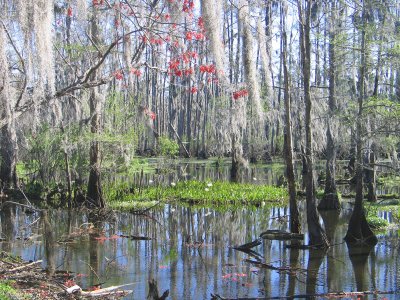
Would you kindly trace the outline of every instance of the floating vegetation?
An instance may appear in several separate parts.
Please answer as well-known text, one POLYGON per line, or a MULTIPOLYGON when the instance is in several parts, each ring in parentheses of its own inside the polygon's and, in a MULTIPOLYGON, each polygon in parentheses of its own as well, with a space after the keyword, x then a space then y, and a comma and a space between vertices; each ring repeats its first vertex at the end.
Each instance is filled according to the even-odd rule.
POLYGON ((154 186, 144 187, 140 189, 128 189, 124 188, 125 194, 117 191, 108 194, 113 197, 108 199, 111 207, 124 209, 139 206, 151 206, 157 201, 167 202, 170 201, 179 201, 192 204, 217 205, 232 205, 243 204, 260 206, 270 202, 276 205, 285 205, 287 198, 287 192, 285 188, 276 187, 272 186, 225 182, 218 181, 214 182, 203 182, 191 180, 187 181, 172 182, 169 186, 154 186), (147 205, 139 205, 141 203, 147 205))

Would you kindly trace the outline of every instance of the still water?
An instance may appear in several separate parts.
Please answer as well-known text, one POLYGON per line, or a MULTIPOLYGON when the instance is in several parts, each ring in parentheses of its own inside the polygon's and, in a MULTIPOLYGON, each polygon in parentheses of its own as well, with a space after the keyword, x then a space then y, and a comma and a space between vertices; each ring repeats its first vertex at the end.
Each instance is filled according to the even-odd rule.
MULTIPOLYGON (((242 209, 219 211, 206 208, 197 208, 174 205, 165 205, 151 210, 142 215, 123 213, 108 213, 104 222, 83 211, 68 212, 56 210, 48 211, 46 215, 35 213, 26 213, 23 209, 8 206, 0 213, 2 238, 0 250, 10 251, 26 260, 43 260, 43 267, 52 270, 67 270, 74 273, 76 283, 85 288, 102 282, 102 287, 133 283, 125 288, 135 290, 127 299, 145 299, 148 292, 148 281, 151 277, 157 280, 160 293, 169 288, 171 299, 210 299, 211 292, 227 298, 280 296, 345 291, 379 290, 400 292, 400 265, 398 231, 390 230, 379 236, 379 243, 371 249, 349 249, 343 241, 351 211, 345 208, 341 214, 323 214, 321 220, 325 225, 333 246, 326 252, 287 249, 285 245, 289 242, 264 240, 262 244, 254 248, 264 262, 277 267, 290 267, 285 270, 262 269, 243 260, 248 258, 257 260, 245 253, 234 250, 232 246, 246 243, 256 239, 262 231, 269 229, 288 230, 287 208, 272 208, 242 209), (122 236, 148 236, 152 240, 134 240, 122 236)), ((396 299, 397 295, 376 296, 370 299, 396 299)))

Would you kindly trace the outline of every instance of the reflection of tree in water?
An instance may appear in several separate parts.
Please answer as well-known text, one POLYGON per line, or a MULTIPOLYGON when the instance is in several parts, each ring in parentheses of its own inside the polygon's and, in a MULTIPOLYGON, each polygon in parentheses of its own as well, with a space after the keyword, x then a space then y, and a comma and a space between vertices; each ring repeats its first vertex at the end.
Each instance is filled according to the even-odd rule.
POLYGON ((334 253, 335 249, 334 243, 336 239, 335 234, 337 228, 339 223, 340 212, 337 210, 332 210, 328 211, 321 211, 319 212, 323 220, 324 225, 326 233, 328 240, 332 246, 328 249, 327 262, 327 284, 328 290, 337 290, 333 286, 339 275, 340 274, 336 274, 336 269, 335 267, 338 261, 336 261, 334 253))
POLYGON ((357 291, 364 291, 369 289, 368 278, 369 271, 367 262, 372 250, 374 249, 374 246, 369 246, 365 245, 361 246, 356 246, 347 244, 349 256, 352 265, 356 283, 357 291))
POLYGON ((44 233, 43 237, 44 241, 45 249, 45 255, 47 263, 47 267, 46 271, 48 276, 51 277, 54 275, 55 271, 55 241, 54 230, 50 223, 48 213, 47 211, 43 210, 41 213, 41 217, 43 225, 44 233))
POLYGON ((327 251, 327 249, 310 249, 309 252, 307 269, 306 290, 306 294, 315 294, 316 289, 316 285, 324 285, 322 284, 324 283, 316 281, 318 280, 319 270, 322 262, 326 255, 327 251))
POLYGON ((88 245, 89 249, 88 254, 89 252, 89 261, 82 262, 87 264, 90 270, 89 284, 92 285, 100 284, 100 278, 101 274, 100 269, 100 259, 103 257, 100 255, 99 238, 101 237, 101 233, 104 227, 105 221, 105 216, 100 214, 101 210, 98 211, 94 210, 89 212, 87 216, 89 225, 94 227, 94 230, 89 230, 89 243, 88 245))
MULTIPOLYGON (((291 274, 290 272, 289 275, 289 280, 288 285, 287 296, 291 296, 295 295, 296 280, 297 281, 298 280, 297 275, 296 273, 291 274)), ((291 248, 289 251, 289 258, 290 266, 294 267, 298 267, 299 257, 299 249, 297 248, 291 248)))

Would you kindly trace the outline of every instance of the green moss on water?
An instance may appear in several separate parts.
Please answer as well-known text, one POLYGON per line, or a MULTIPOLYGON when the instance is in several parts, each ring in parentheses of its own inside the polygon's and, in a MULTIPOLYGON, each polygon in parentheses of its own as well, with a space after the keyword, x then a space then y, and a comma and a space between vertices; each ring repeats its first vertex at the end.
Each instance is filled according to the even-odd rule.
POLYGON ((164 202, 177 201, 190 204, 223 206, 226 205, 254 205, 259 206, 268 203, 272 203, 277 206, 286 204, 287 200, 287 192, 285 188, 263 185, 244 184, 218 181, 214 182, 203 182, 191 180, 193 181, 183 181, 171 184, 170 186, 153 186, 145 187, 141 189, 124 187, 114 188, 108 195, 109 206, 113 208, 119 208, 136 207, 140 203, 144 203, 148 206, 154 205, 155 202, 160 201, 164 202))

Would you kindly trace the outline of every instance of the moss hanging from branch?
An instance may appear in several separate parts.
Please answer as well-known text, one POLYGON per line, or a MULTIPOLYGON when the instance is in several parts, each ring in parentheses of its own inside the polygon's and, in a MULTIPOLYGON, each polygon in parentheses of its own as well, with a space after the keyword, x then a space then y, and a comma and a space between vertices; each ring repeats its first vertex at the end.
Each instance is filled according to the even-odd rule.
MULTIPOLYGON (((260 95, 260 89, 258 81, 257 74, 256 65, 254 59, 254 42, 253 35, 251 29, 249 11, 249 6, 247 0, 239 0, 239 18, 242 23, 243 27, 243 35, 244 57, 244 67, 246 80, 248 88, 249 95, 249 99, 252 107, 252 111, 255 110, 256 123, 261 124, 264 115, 260 95)), ((254 116, 253 112, 251 115, 254 116)))
POLYGON ((213 1, 209 0, 202 0, 202 15, 204 22, 205 27, 210 43, 211 49, 214 59, 217 71, 217 75, 222 84, 225 85, 228 83, 225 72, 225 66, 226 64, 224 59, 225 55, 224 50, 224 46, 221 40, 221 25, 220 16, 217 14, 222 11, 222 5, 221 0, 217 0, 213 1))

